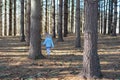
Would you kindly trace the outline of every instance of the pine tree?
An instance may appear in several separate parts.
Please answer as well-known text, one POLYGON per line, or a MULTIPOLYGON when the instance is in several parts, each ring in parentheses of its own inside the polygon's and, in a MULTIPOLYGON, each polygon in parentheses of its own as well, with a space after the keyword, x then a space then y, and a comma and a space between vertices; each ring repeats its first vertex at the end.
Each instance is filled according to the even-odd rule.
POLYGON ((75 47, 79 48, 80 47, 81 47, 80 34, 80 0, 76 0, 76 18, 75 16, 76 20, 76 26, 75 24, 76 28, 76 38, 75 47))
POLYGON ((64 37, 67 37, 68 29, 68 0, 64 0, 64 37))
POLYGON ((29 58, 32 59, 41 59, 45 57, 42 55, 41 48, 41 38, 40 31, 40 27, 42 27, 41 24, 41 15, 40 17, 41 13, 41 9, 40 11, 41 7, 40 3, 41 4, 40 2, 42 1, 38 0, 31 0, 31 4, 32 2, 31 7, 31 20, 30 35, 30 43, 29 54, 29 58))
POLYGON ((9 35, 12 36, 12 0, 9 0, 9 35))
POLYGON ((101 76, 101 71, 99 57, 97 53, 97 45, 98 35, 97 31, 98 27, 97 20, 98 22, 98 0, 85 0, 84 4, 85 14, 85 20, 84 35, 84 50, 83 54, 84 52, 83 57, 83 68, 80 76, 81 76, 88 79, 92 80, 92 78, 100 78, 101 76))
POLYGON ((16 36, 16 0, 14 0, 14 36, 16 36))
POLYGON ((26 19, 27 17, 26 22, 26 41, 29 46, 30 38, 30 28, 31 24, 30 26, 30 20, 31 8, 31 0, 27 0, 27 12, 26 19))
POLYGON ((2 36, 2 0, 0 2, 0 36, 2 36))
POLYGON ((21 31, 20 36, 21 34, 20 39, 22 42, 25 41, 24 27, 24 0, 21 0, 21 31))
POLYGON ((55 23, 55 0, 52 0, 52 14, 53 12, 52 24, 53 28, 52 29, 52 35, 54 39, 56 37, 55 28, 56 30, 55 23))
POLYGON ((61 42, 63 41, 62 28, 62 6, 63 0, 59 0, 59 14, 58 18, 59 16, 58 23, 58 41, 61 42))

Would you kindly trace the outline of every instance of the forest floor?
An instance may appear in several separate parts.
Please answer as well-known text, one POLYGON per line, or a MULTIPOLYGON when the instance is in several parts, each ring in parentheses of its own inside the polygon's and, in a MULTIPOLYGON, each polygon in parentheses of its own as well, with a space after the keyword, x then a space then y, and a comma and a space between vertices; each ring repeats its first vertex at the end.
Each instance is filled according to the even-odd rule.
MULTIPOLYGON (((28 47, 25 42, 20 42, 19 37, 0 37, 0 80, 81 80, 78 75, 80 72, 82 68, 82 62, 83 48, 79 49, 75 48, 74 46, 75 38, 74 34, 72 34, 65 38, 64 37, 64 42, 56 42, 56 40, 54 40, 55 42, 55 47, 56 48, 52 49, 51 55, 49 58, 38 60, 34 60, 28 59, 28 47)), ((103 78, 101 79, 96 79, 99 80, 120 80, 120 36, 113 37, 111 36, 105 35, 107 36, 99 35, 98 46, 98 52, 100 59, 101 69, 103 76, 103 78)), ((42 46, 42 53, 47 57, 44 46, 43 48, 42 46)), ((83 36, 82 38, 82 47, 83 45, 83 36)))

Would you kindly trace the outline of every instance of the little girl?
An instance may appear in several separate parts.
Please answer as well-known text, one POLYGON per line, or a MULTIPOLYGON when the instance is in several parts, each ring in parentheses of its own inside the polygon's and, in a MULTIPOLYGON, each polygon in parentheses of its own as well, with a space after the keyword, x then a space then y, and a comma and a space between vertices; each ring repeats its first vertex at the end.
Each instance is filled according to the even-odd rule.
POLYGON ((47 33, 46 36, 45 41, 44 39, 43 45, 47 46, 46 47, 46 51, 49 57, 51 50, 51 48, 55 48, 54 47, 53 41, 51 36, 47 33))

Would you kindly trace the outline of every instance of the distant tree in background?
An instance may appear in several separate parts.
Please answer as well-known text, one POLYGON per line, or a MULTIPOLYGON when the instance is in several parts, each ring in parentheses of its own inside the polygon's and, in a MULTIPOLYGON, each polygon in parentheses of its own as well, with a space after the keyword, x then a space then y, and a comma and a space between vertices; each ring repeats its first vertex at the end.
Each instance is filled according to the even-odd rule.
POLYGON ((114 0, 114 20, 112 28, 112 36, 116 36, 116 32, 117 22, 117 0, 114 0))
POLYGON ((45 28, 45 33, 49 32, 46 30, 48 30, 47 26, 48 24, 47 20, 48 22, 48 14, 47 16, 48 5, 47 7, 48 0, 46 0, 46 4, 45 7, 46 5, 45 10, 45 26, 44 30, 45 28))
POLYGON ((81 47, 81 43, 80 32, 80 0, 76 0, 76 13, 75 17, 76 21, 75 20, 76 24, 75 22, 76 26, 75 24, 76 28, 75 27, 76 30, 76 38, 75 47, 80 48, 81 47))
POLYGON ((14 0, 14 36, 16 36, 16 30, 17 32, 16 27, 16 0, 14 0))
POLYGON ((9 0, 9 36, 12 36, 12 0, 9 0))
POLYGON ((71 31, 73 34, 74 28, 74 0, 72 0, 71 11, 71 31))
POLYGON ((58 41, 61 42, 63 41, 62 28, 62 8, 63 0, 59 0, 59 13, 58 18, 59 16, 58 21, 58 41))
POLYGON ((71 9, 70 11, 71 4, 71 0, 68 0, 68 32, 67 33, 71 32, 71 9))
POLYGON ((52 0, 52 18, 53 16, 52 21, 52 35, 54 39, 56 36, 56 31, 55 33, 56 29, 55 24, 55 18, 56 20, 55 15, 55 0, 52 0))
POLYGON ((2 9, 3 4, 2 0, 0 0, 0 36, 2 36, 2 12, 3 14, 2 9))
POLYGON ((109 8, 108 21, 108 33, 110 36, 112 29, 111 31, 113 19, 113 0, 109 0, 109 8))
POLYGON ((20 35, 20 39, 22 42, 25 41, 24 26, 24 0, 21 0, 21 21, 20 19, 21 23, 20 22, 21 27, 19 28, 21 28, 20 35))
POLYGON ((30 17, 31 11, 31 0, 27 0, 27 12, 26 19, 27 17, 26 22, 26 41, 29 46, 30 38, 30 25, 31 27, 30 23, 31 25, 30 19, 31 21, 30 17))
POLYGON ((4 7, 5 11, 4 14, 4 27, 3 25, 4 29, 3 27, 4 31, 3 36, 6 36, 7 34, 7 0, 5 0, 4 3, 5 6, 4 7))
POLYGON ((64 0, 64 37, 67 37, 68 31, 68 0, 64 0))
MULTIPOLYGON (((119 9, 119 24, 118 22, 119 26, 119 35, 120 33, 120 8, 119 9)), ((120 4, 118 6, 120 7, 120 4)))
POLYGON ((107 7, 108 0, 107 1, 105 0, 104 1, 104 28, 103 32, 104 36, 106 33, 107 23, 106 25, 107 21, 107 7))

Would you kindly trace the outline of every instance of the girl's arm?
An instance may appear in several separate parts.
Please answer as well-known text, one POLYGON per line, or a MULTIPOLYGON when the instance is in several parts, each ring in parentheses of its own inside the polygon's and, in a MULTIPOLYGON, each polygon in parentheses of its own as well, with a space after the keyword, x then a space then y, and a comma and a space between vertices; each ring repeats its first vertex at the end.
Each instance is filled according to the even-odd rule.
POLYGON ((54 44, 52 38, 51 40, 52 44, 52 48, 54 48, 54 44))
POLYGON ((47 44, 46 43, 46 38, 42 44, 43 45, 47 44))

